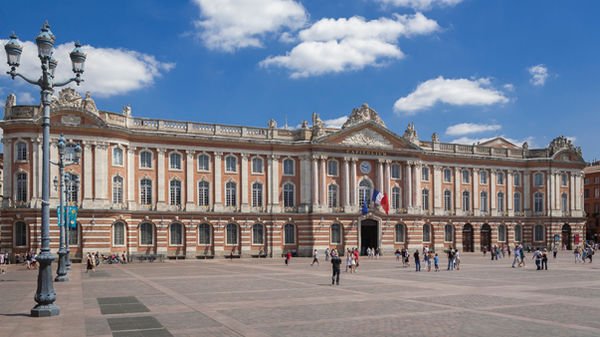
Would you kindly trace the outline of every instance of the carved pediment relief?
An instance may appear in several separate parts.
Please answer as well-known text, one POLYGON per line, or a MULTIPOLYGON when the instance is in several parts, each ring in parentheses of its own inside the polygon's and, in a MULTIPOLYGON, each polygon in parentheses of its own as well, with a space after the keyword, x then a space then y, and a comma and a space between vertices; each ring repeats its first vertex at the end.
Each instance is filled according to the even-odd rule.
POLYGON ((369 129, 362 129, 348 136, 341 141, 341 144, 347 145, 366 146, 373 147, 392 148, 393 144, 381 134, 373 130, 369 129))
POLYGON ((55 110, 60 109, 69 108, 73 108, 80 109, 91 112, 97 115, 98 111, 95 102, 91 97, 89 92, 87 92, 85 98, 82 98, 78 92, 71 88, 65 88, 60 91, 58 97, 53 97, 51 104, 51 108, 55 110))

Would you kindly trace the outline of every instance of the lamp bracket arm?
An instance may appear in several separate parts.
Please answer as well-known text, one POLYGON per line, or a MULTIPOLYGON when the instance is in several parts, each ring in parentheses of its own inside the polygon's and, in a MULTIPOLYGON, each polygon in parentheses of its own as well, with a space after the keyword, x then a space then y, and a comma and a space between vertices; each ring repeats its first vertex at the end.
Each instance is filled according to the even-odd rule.
POLYGON ((71 78, 62 82, 54 83, 53 87, 61 87, 66 85, 72 82, 77 82, 77 84, 78 86, 80 82, 83 82, 83 78, 82 80, 78 75, 77 77, 71 78))
POLYGON ((31 84, 32 84, 40 86, 40 84, 39 80, 35 80, 35 81, 28 78, 21 74, 16 72, 17 71, 8 71, 7 74, 8 74, 14 79, 15 77, 19 77, 31 84))

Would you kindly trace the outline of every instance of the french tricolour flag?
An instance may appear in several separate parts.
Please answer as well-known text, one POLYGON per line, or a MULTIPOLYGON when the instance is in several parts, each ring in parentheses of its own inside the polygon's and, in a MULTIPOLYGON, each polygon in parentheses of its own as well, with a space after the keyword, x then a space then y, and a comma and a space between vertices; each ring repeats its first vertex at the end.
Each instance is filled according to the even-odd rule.
POLYGON ((389 211, 389 205, 387 196, 383 193, 375 189, 374 189, 372 197, 372 199, 376 205, 381 205, 385 212, 386 212, 387 215, 389 211))

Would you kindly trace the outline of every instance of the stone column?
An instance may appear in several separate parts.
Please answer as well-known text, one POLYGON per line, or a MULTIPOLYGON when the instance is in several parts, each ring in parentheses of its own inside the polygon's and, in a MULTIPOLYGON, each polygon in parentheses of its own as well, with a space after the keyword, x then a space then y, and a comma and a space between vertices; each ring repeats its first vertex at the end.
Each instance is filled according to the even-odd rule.
POLYGON ((272 201, 271 212, 276 213, 281 212, 281 207, 279 195, 280 194, 279 190, 280 186, 279 167, 279 155, 271 155, 269 162, 269 166, 271 166, 271 176, 270 178, 272 189, 271 189, 273 197, 272 201))
POLYGON ((415 208, 417 213, 422 213, 422 190, 421 186, 422 176, 421 178, 422 170, 422 162, 418 162, 413 166, 414 173, 412 179, 411 184, 414 184, 414 188, 412 190, 411 197, 414 199, 412 204, 415 208))
POLYGON ((384 160, 380 159, 376 161, 377 169, 377 179, 376 183, 377 187, 376 187, 378 191, 383 192, 385 192, 384 183, 384 179, 383 175, 384 171, 383 165, 383 161, 384 160))
POLYGON ((454 214, 458 214, 462 213, 461 210, 462 208, 460 207, 461 203, 461 194, 460 190, 461 184, 461 179, 460 170, 457 166, 454 169, 454 195, 455 199, 454 204, 454 214))
POLYGON ((582 173, 580 172, 576 174, 575 179, 575 188, 576 186, 575 195, 575 199, 576 197, 575 204, 575 210, 576 208, 578 214, 580 214, 582 209, 583 209, 582 190, 582 173))
POLYGON ((443 213, 442 200, 442 187, 441 183, 442 179, 441 174, 441 166, 437 165, 434 165, 433 176, 433 209, 435 215, 440 215, 443 213))
POLYGON ((31 146, 32 150, 31 155, 31 175, 30 177, 32 189, 31 200, 31 207, 36 208, 38 204, 38 200, 40 196, 41 189, 39 187, 41 186, 40 181, 40 175, 39 164, 40 142, 40 138, 31 138, 31 146))
MULTIPOLYGON (((4 176, 3 197, 4 195, 3 203, 4 207, 10 207, 10 201, 13 201, 12 184, 13 183, 12 168, 13 161, 12 156, 13 149, 12 148, 13 143, 11 139, 4 138, 2 140, 4 148, 4 170, 3 174, 4 176)), ((51 144, 51 149, 56 147, 51 144)), ((50 181, 54 178, 51 174, 50 181)), ((51 193, 55 189, 50 188, 51 193)))
MULTIPOLYGON (((56 163, 60 160, 59 159, 57 144, 57 139, 50 139, 50 161, 56 163)), ((51 207, 58 205, 59 201, 59 189, 54 189, 54 187, 50 185, 50 201, 51 207)), ((50 168, 50 177, 51 185, 55 176, 59 180, 59 170, 57 165, 52 165, 51 163, 50 168)), ((5 163, 7 162, 6 155, 5 156, 5 163)), ((7 175, 6 169, 4 174, 7 175)), ((5 164, 5 169, 7 166, 5 164)), ((12 188, 12 185, 9 186, 12 188)), ((12 145, 10 148, 12 149, 12 145)))
POLYGON ((135 170, 135 160, 136 148, 129 146, 127 150, 127 202, 129 210, 136 210, 137 206, 135 195, 135 187, 136 183, 135 170))
POLYGON ((222 160, 223 152, 214 152, 214 180, 213 184, 214 188, 214 204, 213 209, 215 212, 219 212, 223 211, 223 207, 222 192, 223 194, 222 185, 222 160))
POLYGON ((344 157, 343 160, 344 164, 343 168, 344 172, 343 179, 343 191, 344 201, 343 199, 344 212, 349 213, 351 212, 350 201, 350 163, 349 165, 350 158, 348 157, 344 157))
POLYGON ((557 215, 562 215, 561 210, 561 200, 562 202, 561 194, 562 178, 561 180, 562 174, 558 171, 556 171, 554 176, 556 189, 555 192, 555 210, 557 211, 557 215))
POLYGON ((553 199, 554 187, 555 189, 554 184, 553 174, 549 169, 546 173, 546 181, 545 192, 546 200, 544 210, 546 215, 550 216, 552 213, 554 198, 553 199))
MULTIPOLYGON (((479 203, 479 170, 478 168, 473 168, 472 179, 472 207, 473 215, 475 216, 479 216, 480 214, 479 203)), ((475 233, 472 234, 475 236, 475 233)), ((474 230, 475 232, 475 228, 474 226, 474 230)))
POLYGON ((186 211, 192 211, 196 209, 197 202, 194 202, 195 198, 194 197, 196 189, 195 186, 196 186, 194 176, 194 171, 195 173, 194 167, 195 159, 194 161, 195 152, 187 149, 186 154, 186 191, 187 189, 186 202, 185 207, 186 211))
POLYGON ((494 168, 490 172, 490 181, 489 179, 490 187, 490 191, 489 195, 491 207, 490 205, 490 212, 491 216, 496 216, 498 215, 497 210, 497 197, 496 190, 497 176, 497 172, 494 168))
POLYGON ((93 208, 93 166, 94 165, 93 158, 93 150, 92 146, 93 145, 86 141, 83 144, 83 195, 82 208, 93 208))
POLYGON ((240 186, 241 200, 241 208, 242 212, 247 212, 250 210, 249 199, 249 188, 248 165, 248 153, 241 153, 241 182, 240 186))
POLYGON ((358 158, 354 157, 351 160, 351 175, 350 179, 351 199, 351 207, 353 207, 353 211, 357 211, 358 209, 358 200, 357 179, 357 164, 358 158))
POLYGON ((406 176, 405 183, 405 201, 406 199, 405 205, 410 212, 413 208, 413 183, 414 185, 412 173, 413 169, 413 162, 408 161, 406 164, 405 169, 405 178, 406 176))
POLYGON ((95 179, 94 184, 94 203, 96 208, 107 208, 109 203, 108 196, 108 164, 109 166, 108 157, 108 143, 97 143, 95 147, 94 176, 95 179))
POLYGON ((531 194, 530 189, 531 191, 530 180, 530 172, 528 171, 524 171, 523 174, 523 187, 524 185, 523 206, 524 214, 527 216, 531 214, 531 194))
POLYGON ((325 211, 328 207, 327 188, 326 180, 327 174, 327 156, 320 156, 320 185, 319 204, 321 211, 325 211))
POLYGON ((165 164, 165 154, 166 150, 158 147, 157 152, 157 180, 158 178, 157 185, 157 201, 156 210, 166 210, 167 208, 166 198, 165 194, 167 193, 165 186, 166 181, 165 164))
POLYGON ((312 190, 312 212, 317 212, 319 208, 319 168, 318 161, 319 157, 317 155, 313 155, 312 160, 312 183, 313 181, 312 190))
POLYGON ((569 205, 569 209, 572 213, 576 209, 575 206, 576 205, 575 200, 576 195, 575 182, 575 176, 573 172, 570 172, 569 177, 569 199, 570 203, 569 205))
POLYGON ((305 213, 310 212, 311 198, 311 172, 310 157, 306 155, 302 155, 300 159, 300 176, 299 176, 301 184, 300 194, 301 206, 300 210, 305 213))
POLYGON ((514 203, 513 180, 514 180, 513 173, 512 171, 508 171, 507 174, 506 181, 507 193, 507 208, 508 216, 510 217, 514 216, 514 208, 513 201, 514 203))
POLYGON ((392 198, 391 193, 391 182, 390 184, 391 176, 391 161, 389 160, 384 160, 384 164, 383 162, 384 168, 384 185, 383 183, 384 192, 387 196, 388 198, 388 202, 390 205, 392 201, 391 198, 392 198))

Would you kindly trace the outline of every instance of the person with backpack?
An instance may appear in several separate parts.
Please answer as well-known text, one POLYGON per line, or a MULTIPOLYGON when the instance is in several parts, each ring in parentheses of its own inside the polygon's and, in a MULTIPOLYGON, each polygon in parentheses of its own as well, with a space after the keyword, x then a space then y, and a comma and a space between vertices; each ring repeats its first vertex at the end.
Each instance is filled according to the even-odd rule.
POLYGON ((318 250, 316 249, 314 249, 313 254, 313 260, 311 264, 309 265, 313 266, 315 262, 316 263, 318 264, 316 265, 320 265, 318 258, 318 250))
POLYGON ((332 274, 332 285, 334 285, 334 283, 339 286, 340 274, 340 266, 342 262, 341 258, 338 256, 337 252, 334 248, 331 253, 332 274))

